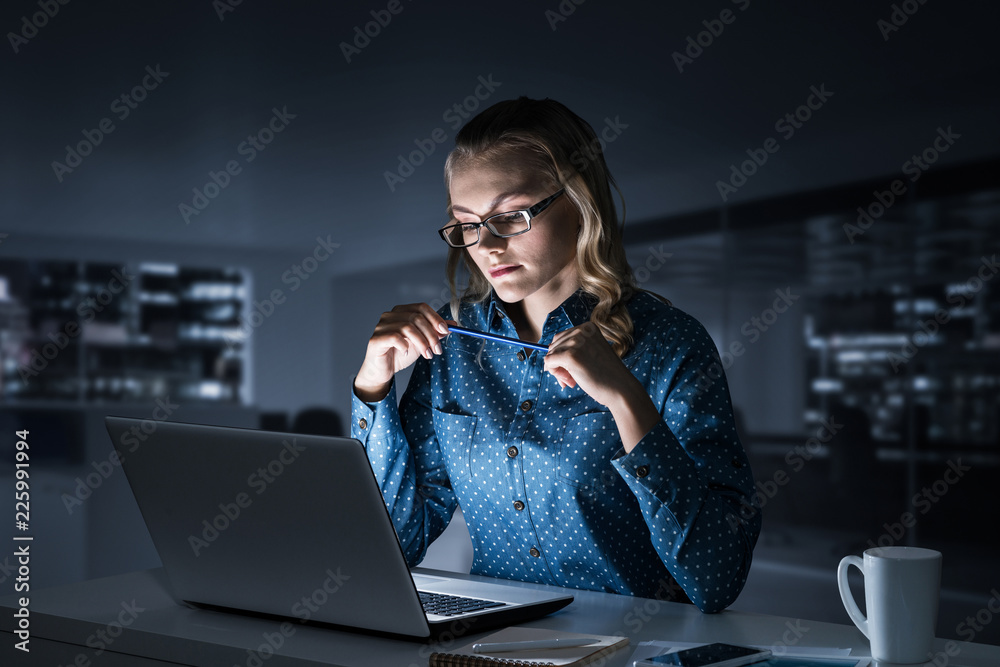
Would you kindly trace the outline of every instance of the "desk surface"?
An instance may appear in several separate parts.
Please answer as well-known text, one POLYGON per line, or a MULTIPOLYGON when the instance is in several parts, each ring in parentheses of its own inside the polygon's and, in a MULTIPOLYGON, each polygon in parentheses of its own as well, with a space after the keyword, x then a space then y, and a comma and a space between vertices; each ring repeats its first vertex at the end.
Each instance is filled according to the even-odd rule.
MULTIPOLYGON (((424 667, 433 650, 447 650, 488 633, 483 632, 452 640, 445 636, 438 643, 424 644, 300 624, 185 607, 175 603, 169 595, 163 569, 154 569, 36 591, 30 597, 31 654, 13 649, 15 596, 0 597, 0 663, 7 665, 165 665, 273 667, 299 665, 333 665, 373 667, 424 667)), ((588 591, 573 591, 575 602, 559 612, 523 625, 553 629, 631 637, 631 646, 613 654, 608 667, 623 667, 640 641, 662 640, 850 648, 853 655, 870 656, 867 639, 853 626, 731 611, 706 616, 691 605, 588 591)), ((936 667, 966 665, 970 667, 1000 666, 1000 647, 936 639, 934 653, 941 653, 936 667)), ((465 578, 487 580, 481 577, 440 573, 465 578)), ((548 588, 529 584, 515 584, 531 588, 548 588)))

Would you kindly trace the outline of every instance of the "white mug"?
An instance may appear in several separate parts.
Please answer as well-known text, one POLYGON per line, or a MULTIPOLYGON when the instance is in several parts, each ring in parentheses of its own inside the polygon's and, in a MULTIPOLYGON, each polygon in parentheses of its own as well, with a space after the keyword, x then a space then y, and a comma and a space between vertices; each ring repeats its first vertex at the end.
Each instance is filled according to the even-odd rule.
POLYGON ((838 566, 838 586, 843 603, 851 619, 870 641, 872 658, 882 661, 907 664, 926 662, 931 651, 937 618, 942 554, 935 550, 901 546, 871 548, 865 551, 863 560, 857 556, 845 556, 838 566), (848 570, 851 565, 858 567, 864 576, 865 599, 868 618, 862 614, 849 587, 848 570))

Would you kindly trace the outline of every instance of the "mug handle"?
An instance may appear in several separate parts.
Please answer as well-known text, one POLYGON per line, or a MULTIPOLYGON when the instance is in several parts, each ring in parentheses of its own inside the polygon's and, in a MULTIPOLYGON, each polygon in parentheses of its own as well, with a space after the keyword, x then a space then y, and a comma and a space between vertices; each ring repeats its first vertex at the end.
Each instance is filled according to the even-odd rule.
POLYGON ((857 556, 851 555, 845 557, 840 561, 837 572, 838 580, 838 586, 841 598, 847 612, 851 619, 866 637, 870 639, 868 621, 859 608, 849 586, 848 577, 848 570, 851 565, 855 566, 865 575, 863 559, 857 556))

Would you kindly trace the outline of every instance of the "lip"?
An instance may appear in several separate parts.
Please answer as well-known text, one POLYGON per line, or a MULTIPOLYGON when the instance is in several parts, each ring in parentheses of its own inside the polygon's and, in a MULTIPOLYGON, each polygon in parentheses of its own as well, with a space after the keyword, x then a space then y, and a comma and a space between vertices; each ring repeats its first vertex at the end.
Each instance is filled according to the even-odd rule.
POLYGON ((489 269, 491 277, 497 278, 507 274, 520 267, 520 265, 498 265, 500 266, 492 267, 489 269))

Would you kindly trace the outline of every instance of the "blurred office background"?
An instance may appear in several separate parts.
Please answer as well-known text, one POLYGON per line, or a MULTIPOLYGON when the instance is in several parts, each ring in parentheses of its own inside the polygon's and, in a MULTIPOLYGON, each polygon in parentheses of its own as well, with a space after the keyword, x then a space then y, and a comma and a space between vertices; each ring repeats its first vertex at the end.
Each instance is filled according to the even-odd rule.
MULTIPOLYGON (((103 426, 105 414, 322 433, 346 432, 351 382, 379 314, 398 303, 445 301, 442 166, 460 121, 501 98, 555 97, 589 120, 605 141, 606 156, 627 200, 627 250, 639 282, 700 319, 717 343, 763 504, 764 526, 747 587, 733 608, 848 624, 834 582, 839 557, 879 544, 928 546, 945 553, 938 636, 1000 643, 1000 624, 984 622, 1000 600, 997 571, 1000 374, 1000 141, 995 7, 989 3, 757 3, 527 2, 488 7, 458 2, 63 4, 49 17, 34 2, 5 3, 0 24, 12 33, 2 70, 4 144, 0 164, 0 477, 12 489, 15 429, 30 430, 34 585, 54 585, 159 565, 103 426)), ((467 571, 472 551, 460 515, 424 561, 431 566, 467 571)), ((2 591, 12 591, 10 562, 0 559, 2 591)))

